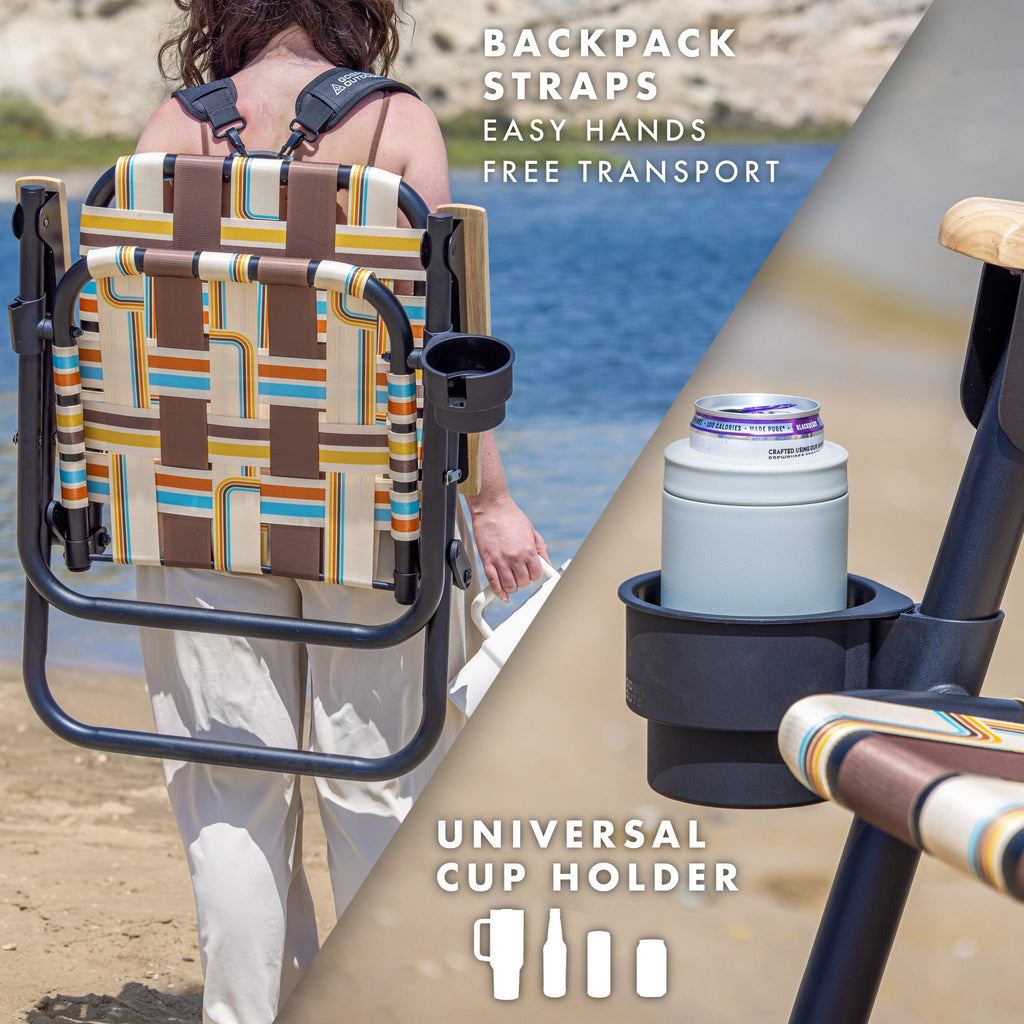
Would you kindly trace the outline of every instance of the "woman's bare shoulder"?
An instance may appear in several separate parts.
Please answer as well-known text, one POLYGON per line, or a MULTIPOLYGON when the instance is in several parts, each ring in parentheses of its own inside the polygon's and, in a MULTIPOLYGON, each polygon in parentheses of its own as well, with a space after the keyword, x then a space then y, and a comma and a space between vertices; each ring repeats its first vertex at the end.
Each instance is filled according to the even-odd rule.
MULTIPOLYGON (((424 145, 436 146, 442 140, 436 118, 428 105, 412 94, 396 92, 390 94, 377 152, 377 165, 401 174, 408 161, 409 155, 424 145)), ((321 158, 332 159, 337 152, 350 150, 364 140, 368 145, 377 130, 385 94, 379 90, 360 100, 334 131, 323 136, 320 145, 321 158)))
POLYGON ((408 93, 394 93, 391 98, 386 124, 390 143, 394 146, 404 145, 407 149, 426 145, 443 145, 440 127, 433 111, 424 101, 408 93))
POLYGON ((393 94, 378 149, 378 158, 381 166, 394 167, 421 195, 431 208, 448 201, 448 169, 443 137, 436 117, 428 105, 410 94, 393 94))
POLYGON ((186 113, 179 102, 172 98, 160 105, 149 118, 141 133, 137 147, 138 152, 200 152, 202 140, 202 124, 186 113))

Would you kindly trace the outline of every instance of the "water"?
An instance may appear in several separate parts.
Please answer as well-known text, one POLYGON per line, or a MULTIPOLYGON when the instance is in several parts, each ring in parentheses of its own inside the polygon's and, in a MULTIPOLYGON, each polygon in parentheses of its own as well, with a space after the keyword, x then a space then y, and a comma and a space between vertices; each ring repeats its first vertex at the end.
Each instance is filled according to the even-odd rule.
MULTIPOLYGON (((571 557, 834 152, 832 145, 701 146, 700 157, 709 160, 780 159, 775 184, 585 184, 565 178, 556 185, 482 183, 479 174, 456 172, 452 179, 453 201, 487 206, 490 234, 493 333, 516 347, 515 389, 506 420, 497 433, 511 492, 544 536, 555 564, 571 557)), ((54 660, 137 670, 142 663, 134 631, 80 622, 53 613, 54 660)), ((24 578, 16 556, 13 518, 0 520, 0 660, 19 660, 24 578)), ((5 344, 0 351, 0 502, 13 509, 15 490, 15 403, 16 359, 5 344)), ((132 596, 132 571, 123 567, 99 566, 73 583, 102 593, 132 596)), ((17 246, 6 230, 0 236, 1 294, 13 298, 17 289, 17 246)), ((646 150, 641 159, 688 155, 646 150)), ((9 224, 11 204, 0 204, 0 223, 9 224)))

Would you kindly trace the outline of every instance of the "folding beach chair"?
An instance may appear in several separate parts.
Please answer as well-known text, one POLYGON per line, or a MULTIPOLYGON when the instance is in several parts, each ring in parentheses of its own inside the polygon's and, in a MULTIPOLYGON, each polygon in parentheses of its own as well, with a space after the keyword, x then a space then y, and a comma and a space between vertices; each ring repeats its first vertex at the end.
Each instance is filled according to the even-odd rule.
POLYGON ((11 307, 12 338, 19 357, 18 541, 27 578, 24 669, 30 701, 50 728, 73 742, 103 750, 343 778, 384 779, 408 772, 426 757, 441 734, 445 717, 451 585, 467 587, 472 574, 455 529, 456 486, 466 470, 464 436, 499 424, 511 387, 512 349, 493 337, 460 333, 460 295, 466 287, 461 221, 429 213, 421 199, 395 175, 375 169, 295 162, 282 159, 141 154, 123 158, 94 187, 81 216, 82 258, 63 273, 65 213, 57 183, 24 183, 16 216, 21 249, 19 298, 11 307), (423 631, 422 720, 404 747, 378 759, 163 736, 83 724, 69 717, 51 697, 45 676, 48 606, 86 619, 368 649, 393 646, 423 631), (60 581, 49 564, 55 540, 72 572, 99 561, 273 575, 392 590, 397 614, 386 624, 338 623, 83 596, 60 581), (383 544, 394 547, 394 580, 377 579, 377 554, 383 544), (339 217, 338 190, 347 190, 346 216, 339 217), (412 226, 396 228, 398 209, 412 226), (53 498, 54 462, 61 487, 53 498))

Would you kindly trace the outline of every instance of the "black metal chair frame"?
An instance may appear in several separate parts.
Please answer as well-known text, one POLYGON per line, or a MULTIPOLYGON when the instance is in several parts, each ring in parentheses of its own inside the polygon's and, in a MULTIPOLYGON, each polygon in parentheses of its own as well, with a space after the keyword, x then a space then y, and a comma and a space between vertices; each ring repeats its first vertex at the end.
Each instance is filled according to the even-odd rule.
MULTIPOLYGON (((1024 531, 1024 291, 1021 271, 984 264, 961 382, 961 404, 976 433, 918 613, 932 624, 932 638, 921 635, 903 644, 889 662, 884 683, 905 692, 892 694, 890 700, 913 700, 910 690, 939 706, 944 697, 962 700, 966 713, 1022 721, 1019 703, 978 697, 996 638, 993 633, 986 656, 978 658, 975 644, 958 642, 981 622, 1001 618, 1000 606, 1024 531)), ((920 851, 855 818, 851 828, 794 1006, 789 1024, 861 1024, 868 1021, 920 858, 920 851)))

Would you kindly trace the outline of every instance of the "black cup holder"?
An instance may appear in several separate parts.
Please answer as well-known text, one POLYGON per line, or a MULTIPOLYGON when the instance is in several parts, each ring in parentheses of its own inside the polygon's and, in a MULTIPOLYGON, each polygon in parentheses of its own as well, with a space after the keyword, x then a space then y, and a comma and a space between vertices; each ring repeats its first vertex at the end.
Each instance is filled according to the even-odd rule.
POLYGON ((653 572, 625 581, 618 593, 627 608, 626 696, 629 708, 648 720, 648 782, 656 792, 691 803, 730 807, 781 807, 813 803, 819 799, 792 777, 777 748, 777 731, 784 712, 798 699, 813 694, 868 688, 872 658, 899 617, 913 609, 912 599, 870 580, 852 575, 848 579, 848 608, 819 616, 733 618, 676 611, 660 607, 660 572, 653 572))
POLYGON ((433 336, 424 349, 421 360, 425 401, 439 425, 448 430, 460 433, 477 433, 491 429, 501 423, 505 414, 505 404, 512 393, 512 367, 515 352, 504 342, 489 336, 447 332, 433 336))

